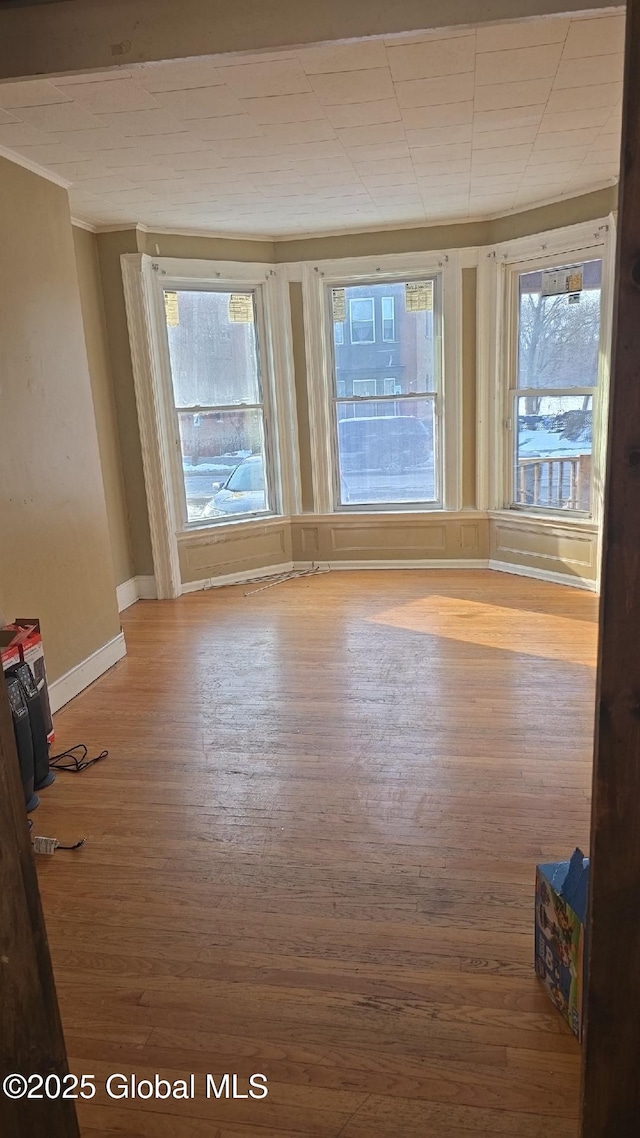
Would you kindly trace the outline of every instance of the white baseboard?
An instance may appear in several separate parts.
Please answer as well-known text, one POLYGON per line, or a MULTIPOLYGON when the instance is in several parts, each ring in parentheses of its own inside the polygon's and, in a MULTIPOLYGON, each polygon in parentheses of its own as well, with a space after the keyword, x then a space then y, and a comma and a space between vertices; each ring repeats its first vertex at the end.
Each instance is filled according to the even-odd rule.
POLYGON ((116 591, 118 607, 120 613, 129 607, 139 599, 138 594, 137 582, 134 576, 116 587, 116 591))
MULTIPOLYGON (((345 570, 474 570, 489 569, 597 592, 597 583, 585 578, 488 559, 434 559, 374 560, 291 561, 271 566, 182 583, 181 595, 204 590, 249 582, 297 570, 304 571, 313 568, 336 571, 345 570)), ((155 599, 157 595, 154 576, 138 576, 117 587, 119 612, 139 599, 155 599)))
POLYGON ((49 685, 49 697, 51 708, 53 714, 66 704, 126 655, 126 646, 124 636, 122 632, 89 656, 58 679, 49 685))
POLYGON ((135 579, 137 583, 138 594, 138 598, 145 600, 157 599, 157 591, 155 577, 152 575, 138 575, 135 579))
POLYGON ((155 580, 155 576, 137 576, 131 578, 117 586, 116 590, 118 605, 118 611, 121 612, 133 604, 140 599, 156 599, 157 594, 155 580))
MULTIPOLYGON (((212 578, 182 583, 181 592, 184 595, 192 592, 238 584, 291 572, 299 566, 290 561, 281 564, 219 576, 212 578)), ((310 562, 307 567, 312 567, 310 562)))
POLYGON ((598 591, 597 581, 567 574, 510 563, 490 560, 487 566, 492 570, 526 577, 594 592, 598 591))
MULTIPOLYGON (((486 569, 490 566, 488 560, 484 559, 417 559, 395 560, 342 560, 317 562, 313 563, 322 569, 341 570, 431 570, 438 569, 445 570, 486 569)), ((311 568, 312 562, 294 562, 294 568, 311 568)))
POLYGON ((484 559, 427 559, 399 561, 395 560, 329 561, 302 561, 288 562, 253 570, 249 570, 201 580, 183 583, 181 589, 183 595, 188 593, 258 580, 294 571, 307 571, 315 567, 320 570, 390 570, 441 569, 445 570, 458 569, 487 569, 490 563, 484 559))

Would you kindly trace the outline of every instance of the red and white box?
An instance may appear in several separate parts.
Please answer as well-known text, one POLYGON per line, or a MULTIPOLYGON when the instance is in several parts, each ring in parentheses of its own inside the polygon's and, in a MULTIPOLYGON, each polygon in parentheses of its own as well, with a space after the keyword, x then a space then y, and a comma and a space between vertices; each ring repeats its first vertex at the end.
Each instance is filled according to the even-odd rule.
POLYGON ((13 623, 7 625, 0 629, 0 655, 3 671, 23 662, 28 664, 34 676, 40 697, 48 742, 51 746, 55 737, 50 706, 44 651, 39 620, 35 618, 16 618, 13 623))

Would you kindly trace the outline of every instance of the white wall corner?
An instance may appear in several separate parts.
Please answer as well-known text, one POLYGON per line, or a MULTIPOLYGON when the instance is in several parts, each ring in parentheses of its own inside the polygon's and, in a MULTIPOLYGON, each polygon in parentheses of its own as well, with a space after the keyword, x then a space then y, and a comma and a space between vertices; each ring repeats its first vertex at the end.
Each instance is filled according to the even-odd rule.
POLYGON ((49 696, 52 714, 56 712, 106 672, 110 668, 126 655, 126 645, 123 631, 55 681, 49 685, 49 696))

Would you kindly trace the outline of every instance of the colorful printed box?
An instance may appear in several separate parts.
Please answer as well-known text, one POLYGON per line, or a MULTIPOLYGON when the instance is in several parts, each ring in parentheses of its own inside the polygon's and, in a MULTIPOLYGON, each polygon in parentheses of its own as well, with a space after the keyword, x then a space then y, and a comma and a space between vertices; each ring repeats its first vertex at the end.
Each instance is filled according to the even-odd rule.
POLYGON ((578 1039, 582 1039, 583 1021, 583 1003, 586 974, 586 924, 589 871, 589 859, 577 848, 569 861, 541 864, 536 868, 535 959, 536 973, 545 986, 552 1001, 563 1016, 578 1039))

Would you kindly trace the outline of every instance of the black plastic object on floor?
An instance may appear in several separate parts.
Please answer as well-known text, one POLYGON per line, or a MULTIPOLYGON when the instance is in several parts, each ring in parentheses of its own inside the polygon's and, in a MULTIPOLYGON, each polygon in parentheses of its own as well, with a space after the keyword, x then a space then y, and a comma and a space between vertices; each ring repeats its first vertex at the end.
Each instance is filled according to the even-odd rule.
POLYGON ((23 686, 15 675, 6 675, 7 690, 12 716, 15 739, 23 787, 26 808, 27 812, 34 811, 39 804, 39 798, 34 792, 34 754, 28 708, 23 686))
POLYGON ((41 699, 33 673, 28 663, 24 662, 8 670, 7 674, 15 676, 22 686, 28 712, 32 740, 34 760, 34 785, 36 790, 40 790, 50 785, 55 780, 55 773, 50 770, 47 734, 41 699))

